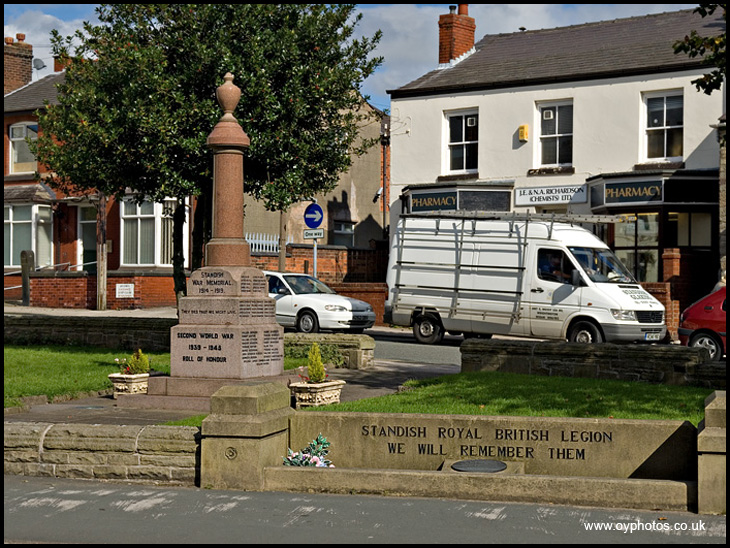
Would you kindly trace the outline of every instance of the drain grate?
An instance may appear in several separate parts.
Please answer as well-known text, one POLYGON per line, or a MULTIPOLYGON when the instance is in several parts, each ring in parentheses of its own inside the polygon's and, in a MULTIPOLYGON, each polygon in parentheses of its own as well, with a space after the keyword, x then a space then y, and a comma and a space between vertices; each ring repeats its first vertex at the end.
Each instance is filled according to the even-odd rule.
POLYGON ((479 459, 472 459, 470 460, 463 460, 455 462, 450 466, 453 470, 461 472, 470 472, 493 473, 505 470, 507 466, 504 462, 495 460, 479 459))

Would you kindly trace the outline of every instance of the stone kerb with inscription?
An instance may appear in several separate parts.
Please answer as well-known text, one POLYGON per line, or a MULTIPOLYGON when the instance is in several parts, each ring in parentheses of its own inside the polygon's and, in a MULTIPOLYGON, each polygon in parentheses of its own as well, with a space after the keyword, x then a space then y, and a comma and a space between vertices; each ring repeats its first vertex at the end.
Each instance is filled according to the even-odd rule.
POLYGON ((411 414, 341 413, 319 412, 315 413, 299 413, 291 419, 291 446, 302 446, 322 432, 331 443, 330 458, 338 467, 437 470, 445 461, 479 459, 490 459, 524 464, 524 474, 623 478, 662 479, 693 481, 697 478, 697 430, 691 423, 682 421, 556 418, 548 417, 458 416, 411 414))

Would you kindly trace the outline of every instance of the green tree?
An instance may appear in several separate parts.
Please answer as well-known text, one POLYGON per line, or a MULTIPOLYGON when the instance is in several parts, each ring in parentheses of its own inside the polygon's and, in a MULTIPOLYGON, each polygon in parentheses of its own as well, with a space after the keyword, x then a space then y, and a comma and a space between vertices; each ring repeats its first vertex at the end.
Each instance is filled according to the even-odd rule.
MULTIPOLYGON (((684 53, 693 58, 698 56, 703 57, 706 64, 714 66, 713 70, 692 82, 696 86, 698 91, 702 91, 708 95, 715 91, 720 90, 725 80, 726 68, 726 31, 712 36, 701 36, 695 29, 683 39, 673 45, 675 53, 684 53)), ((725 5, 717 4, 700 4, 694 11, 704 17, 714 14, 718 9, 722 9, 722 18, 726 22, 726 10, 725 5)))
MULTIPOLYGON (((53 31, 53 54, 68 62, 65 83, 60 86, 59 105, 47 107, 38 120, 43 132, 34 146, 38 159, 52 170, 51 184, 62 191, 97 192, 122 198, 131 190, 137 200, 178 198, 175 222, 176 291, 184 291, 181 224, 185 218, 182 199, 198 194, 201 213, 211 192, 212 157, 204 142, 221 114, 214 95, 226 72, 232 72, 243 94, 235 115, 251 139, 244 168, 246 191, 274 211, 284 211, 292 204, 335 187, 340 173, 350 168, 352 154, 360 154, 375 143, 360 140, 357 129, 373 120, 361 107, 366 98, 359 93, 363 82, 383 61, 371 55, 381 36, 357 39, 352 36, 361 16, 355 14, 355 5, 264 4, 102 4, 97 10, 100 25, 85 24, 75 35, 64 37, 53 31)), ((194 224, 194 252, 201 252, 208 230, 203 213, 194 224)), ((200 265, 200 254, 193 256, 193 267, 200 265)))

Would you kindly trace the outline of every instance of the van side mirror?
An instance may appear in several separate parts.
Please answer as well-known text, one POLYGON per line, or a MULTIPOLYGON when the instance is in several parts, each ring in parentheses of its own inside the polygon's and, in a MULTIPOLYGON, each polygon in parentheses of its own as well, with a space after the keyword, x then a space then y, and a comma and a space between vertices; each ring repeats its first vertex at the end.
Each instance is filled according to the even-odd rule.
POLYGON ((573 269, 571 272, 571 284, 576 287, 580 287, 586 285, 583 280, 578 269, 573 269))
POLYGON ((282 295, 286 295, 290 294, 289 290, 285 287, 282 286, 278 288, 277 293, 277 294, 282 295))

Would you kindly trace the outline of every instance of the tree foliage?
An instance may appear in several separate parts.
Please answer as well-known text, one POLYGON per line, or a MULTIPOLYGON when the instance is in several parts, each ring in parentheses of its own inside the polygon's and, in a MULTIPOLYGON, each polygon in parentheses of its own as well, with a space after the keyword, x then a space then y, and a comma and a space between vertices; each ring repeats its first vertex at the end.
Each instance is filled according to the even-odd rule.
MULTIPOLYGON (((725 79, 726 67, 726 31, 713 36, 701 36, 696 30, 692 30, 684 39, 675 43, 674 48, 675 53, 684 53, 693 58, 699 56, 704 58, 704 62, 715 67, 712 71, 693 81, 698 91, 702 91, 708 95, 713 92, 721 89, 725 79)), ((722 18, 726 21, 726 12, 725 5, 717 4, 700 4, 694 11, 704 17, 714 14, 718 9, 722 9, 722 18)))
POLYGON ((50 183, 61 190, 96 191, 121 197, 130 190, 139 197, 160 201, 166 197, 210 194, 213 161, 205 140, 222 114, 214 96, 226 72, 232 72, 243 94, 235 115, 251 139, 244 166, 246 191, 262 201, 269 210, 286 210, 292 203, 335 188, 340 173, 350 168, 352 154, 360 154, 373 143, 360 141, 357 128, 372 121, 370 111, 361 109, 365 98, 359 93, 363 82, 383 60, 371 55, 381 36, 356 39, 353 34, 361 16, 355 14, 355 5, 283 4, 102 4, 97 10, 99 25, 86 24, 73 36, 52 35, 53 53, 68 63, 57 106, 48 106, 38 119, 43 132, 35 144, 35 155, 54 173, 50 183))

